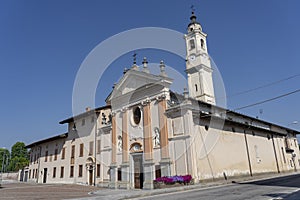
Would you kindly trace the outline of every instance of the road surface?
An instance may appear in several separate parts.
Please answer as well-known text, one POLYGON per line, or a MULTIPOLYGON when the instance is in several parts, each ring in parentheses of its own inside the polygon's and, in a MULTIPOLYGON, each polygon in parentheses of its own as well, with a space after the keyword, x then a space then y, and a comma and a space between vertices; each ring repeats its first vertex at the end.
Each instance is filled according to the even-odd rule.
POLYGON ((300 200, 300 176, 299 174, 293 175, 275 178, 270 179, 266 180, 256 181, 244 183, 237 183, 226 185, 219 186, 211 188, 202 188, 185 191, 177 192, 166 194, 157 195, 146 197, 140 198, 142 197, 136 199, 158 200, 156 199, 169 200, 190 199, 205 200, 209 199, 220 200, 246 200, 244 199, 253 200, 266 200, 275 199, 300 200))

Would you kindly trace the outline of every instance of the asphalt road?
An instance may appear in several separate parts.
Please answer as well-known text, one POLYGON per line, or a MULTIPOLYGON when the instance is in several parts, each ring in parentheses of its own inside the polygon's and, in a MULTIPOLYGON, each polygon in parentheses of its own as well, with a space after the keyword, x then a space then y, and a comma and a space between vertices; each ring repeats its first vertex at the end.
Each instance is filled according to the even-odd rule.
POLYGON ((275 178, 259 181, 254 181, 245 183, 236 183, 228 185, 219 186, 211 188, 204 188, 191 190, 151 196, 137 199, 145 199, 149 200, 154 199, 162 199, 162 200, 166 199, 170 200, 189 199, 205 200, 209 199, 220 200, 246 200, 266 200, 275 199, 296 200, 300 200, 300 176, 298 173, 297 175, 293 175, 275 178))

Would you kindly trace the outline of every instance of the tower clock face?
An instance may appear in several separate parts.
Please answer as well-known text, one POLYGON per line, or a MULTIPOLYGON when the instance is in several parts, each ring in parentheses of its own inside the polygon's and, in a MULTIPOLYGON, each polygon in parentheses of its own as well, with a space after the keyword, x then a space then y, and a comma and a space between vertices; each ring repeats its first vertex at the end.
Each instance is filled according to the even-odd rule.
POLYGON ((195 55, 190 55, 188 58, 188 60, 192 62, 193 61, 197 58, 196 57, 195 55))

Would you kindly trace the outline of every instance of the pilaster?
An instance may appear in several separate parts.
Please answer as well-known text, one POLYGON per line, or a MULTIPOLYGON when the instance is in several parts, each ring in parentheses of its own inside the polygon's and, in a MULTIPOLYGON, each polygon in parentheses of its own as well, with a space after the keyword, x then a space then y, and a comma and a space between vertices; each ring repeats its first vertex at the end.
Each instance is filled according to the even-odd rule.
POLYGON ((166 108, 166 100, 164 99, 160 101, 159 102, 158 106, 159 112, 159 120, 160 138, 161 156, 162 159, 168 159, 169 157, 168 139, 168 134, 167 119, 165 115, 164 115, 166 108))
POLYGON ((143 104, 143 119, 144 123, 143 127, 144 133, 144 159, 143 168, 144 178, 143 189, 154 189, 153 182, 154 178, 154 174, 155 168, 154 170, 153 153, 153 146, 152 142, 153 142, 152 138, 151 119, 150 100, 147 100, 141 104, 143 104))
POLYGON ((117 168, 116 161, 117 145, 117 141, 116 124, 116 117, 115 113, 112 113, 112 135, 111 139, 112 145, 112 149, 110 171, 110 179, 109 188, 117 188, 117 168))
POLYGON ((149 190, 154 189, 153 180, 154 180, 154 176, 155 166, 153 160, 147 160, 147 161, 145 160, 143 164, 144 172, 144 178, 143 189, 147 190, 147 189, 149 190))
POLYGON ((121 188, 126 189, 130 189, 130 185, 129 166, 129 157, 128 138, 128 113, 127 108, 123 108, 125 109, 122 109, 122 162, 121 167, 122 175, 121 179, 122 181, 118 183, 120 187, 121 188))
POLYGON ((128 140, 128 124, 127 109, 124 109, 122 113, 122 163, 128 163, 129 161, 129 157, 128 140))
POLYGON ((110 177, 109 188, 114 189, 118 188, 117 187, 117 165, 115 164, 111 164, 110 167, 110 177))
POLYGON ((152 160, 153 158, 153 147, 152 140, 151 123, 151 117, 150 102, 144 102, 143 109, 143 119, 144 125, 143 123, 144 139, 144 157, 145 161, 152 160))
POLYGON ((112 164, 116 164, 116 160, 117 148, 117 140, 116 125, 116 116, 114 112, 112 115, 112 135, 111 139, 112 145, 112 155, 111 162, 112 164))
POLYGON ((130 174, 129 165, 130 167, 129 163, 122 163, 121 166, 122 175, 121 179, 122 181, 118 183, 121 189, 130 189, 130 174))
POLYGON ((159 122, 160 134, 160 138, 161 158, 160 165, 161 171, 161 175, 164 176, 170 176, 170 161, 169 152, 168 133, 167 119, 165 115, 164 115, 166 108, 166 100, 167 99, 163 98, 159 101, 158 105, 159 115, 159 122))

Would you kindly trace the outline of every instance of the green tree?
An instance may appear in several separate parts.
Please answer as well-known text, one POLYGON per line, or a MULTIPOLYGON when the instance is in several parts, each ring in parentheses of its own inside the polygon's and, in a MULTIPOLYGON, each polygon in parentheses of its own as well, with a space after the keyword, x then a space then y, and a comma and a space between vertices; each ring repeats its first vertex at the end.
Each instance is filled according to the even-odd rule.
POLYGON ((17 157, 21 157, 26 158, 28 159, 29 155, 27 149, 24 147, 26 146, 24 142, 17 142, 12 146, 11 151, 11 158, 17 157))
POLYGON ((11 159, 9 166, 10 171, 19 171, 17 170, 22 169, 27 166, 28 166, 29 162, 27 158, 21 157, 15 157, 11 159))
POLYGON ((22 142, 17 142, 12 146, 11 151, 11 159, 10 161, 9 168, 7 168, 11 171, 18 171, 18 170, 23 168, 29 164, 29 154, 26 148, 25 149, 25 144, 22 142))
POLYGON ((6 171, 7 171, 9 161, 10 157, 10 153, 9 150, 8 150, 4 148, 0 148, 0 171, 2 171, 2 166, 3 162, 4 164, 3 170, 6 171))

